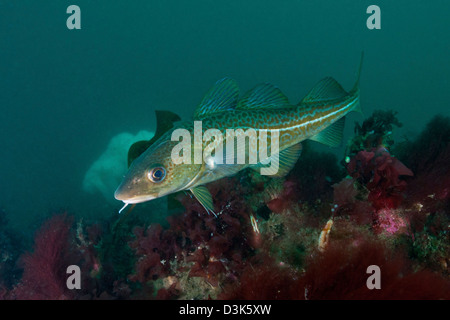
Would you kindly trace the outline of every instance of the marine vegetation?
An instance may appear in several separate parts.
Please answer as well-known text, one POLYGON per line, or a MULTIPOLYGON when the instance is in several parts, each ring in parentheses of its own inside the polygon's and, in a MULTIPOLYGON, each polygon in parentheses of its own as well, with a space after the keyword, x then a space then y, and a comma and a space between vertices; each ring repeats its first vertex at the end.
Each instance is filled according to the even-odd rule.
MULTIPOLYGON (((15 271, 0 273, 0 297, 4 299, 293 299, 306 300, 329 299, 450 299, 450 231, 450 165, 450 118, 440 116, 433 119, 416 140, 397 143, 376 139, 369 143, 360 143, 347 154, 349 161, 340 164, 334 155, 314 151, 311 145, 305 144, 303 155, 287 176, 276 178, 261 175, 253 170, 243 170, 235 175, 211 182, 207 187, 214 201, 216 216, 207 213, 199 201, 182 193, 175 193, 170 201, 180 201, 181 209, 169 216, 167 226, 143 222, 131 211, 118 215, 112 212, 110 220, 87 223, 76 219, 67 213, 51 217, 35 235, 34 247, 19 257, 19 250, 9 247, 18 269, 23 269, 22 277, 15 271), (68 290, 65 284, 67 265, 80 265, 82 281, 81 290, 68 290), (379 266, 382 273, 382 286, 380 290, 367 288, 367 268, 370 264, 379 266)), ((380 129, 378 137, 386 137, 394 122, 392 117, 380 117, 378 113, 358 131, 352 141, 365 141, 371 123, 380 129)), ((2 239, 7 232, 0 228, 2 239)))
POLYGON ((395 127, 402 127, 402 123, 396 117, 397 112, 390 110, 376 110, 370 117, 363 121, 361 125, 357 122, 355 123, 354 136, 349 142, 347 146, 347 154, 350 158, 362 150, 368 150, 382 146, 389 150, 394 143, 393 134, 395 127))
POLYGON ((16 263, 21 253, 25 249, 25 244, 17 234, 8 228, 8 221, 5 210, 0 208, 0 300, 6 288, 11 286, 21 278, 21 270, 17 267, 16 263))

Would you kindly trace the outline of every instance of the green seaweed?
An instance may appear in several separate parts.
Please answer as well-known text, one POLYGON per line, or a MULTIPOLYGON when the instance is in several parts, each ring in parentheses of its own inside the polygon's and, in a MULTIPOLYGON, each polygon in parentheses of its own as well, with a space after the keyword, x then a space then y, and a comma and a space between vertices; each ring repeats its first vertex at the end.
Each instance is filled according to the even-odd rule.
POLYGON ((361 125, 357 122, 355 122, 355 127, 354 131, 355 135, 348 143, 346 153, 346 155, 350 157, 362 150, 367 150, 381 146, 383 146, 389 150, 394 144, 393 133, 394 127, 402 127, 402 123, 397 118, 397 112, 392 110, 376 110, 370 117, 363 121, 361 125))
POLYGON ((138 223, 138 219, 131 215, 122 215, 110 225, 109 232, 107 232, 103 235, 99 244, 95 247, 99 254, 100 261, 102 262, 103 268, 109 269, 108 273, 112 272, 115 276, 115 278, 126 279, 129 274, 133 273, 136 259, 134 252, 128 245, 128 243, 133 235, 132 230, 138 223))

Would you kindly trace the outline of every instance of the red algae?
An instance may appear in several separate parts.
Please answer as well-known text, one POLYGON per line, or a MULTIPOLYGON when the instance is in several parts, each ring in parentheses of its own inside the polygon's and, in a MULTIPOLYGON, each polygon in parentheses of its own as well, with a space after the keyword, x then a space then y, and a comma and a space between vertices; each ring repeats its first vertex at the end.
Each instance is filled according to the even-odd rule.
MULTIPOLYGON (((134 215, 115 217, 111 221, 84 226, 79 221, 74 231, 73 220, 66 215, 57 215, 45 223, 36 235, 34 252, 22 255, 23 276, 11 288, 0 283, 0 298, 5 299, 276 299, 314 300, 333 299, 450 299, 449 244, 449 191, 448 166, 448 147, 442 136, 440 146, 432 146, 422 157, 414 145, 409 147, 411 157, 394 157, 383 145, 385 138, 382 128, 392 128, 392 124, 380 128, 376 135, 360 142, 361 149, 354 147, 346 165, 339 169, 333 157, 305 149, 305 157, 286 178, 273 179, 245 171, 232 178, 226 178, 207 185, 212 195, 217 216, 209 215, 196 200, 187 196, 179 196, 183 209, 167 218, 167 226, 142 223, 134 215), (67 291, 65 270, 70 263, 81 266, 83 288, 79 291, 67 291), (368 289, 369 266, 378 266, 381 271, 381 289, 368 289)), ((371 133, 370 126, 379 125, 375 118, 360 129, 371 133)), ((386 119, 393 121, 394 114, 385 114, 386 119)))
POLYGON ((36 235, 33 253, 27 253, 22 256, 22 260, 24 272, 21 280, 10 293, 10 298, 15 299, 29 299, 33 300, 52 299, 64 300, 74 298, 73 292, 67 289, 66 282, 66 270, 68 266, 79 261, 75 260, 70 264, 72 251, 70 241, 72 221, 66 214, 55 216, 45 223, 36 235))
POLYGON ((357 181, 368 189, 368 199, 376 209, 387 208, 395 208, 399 206, 403 199, 402 192, 406 189, 407 183, 400 177, 405 176, 413 176, 413 172, 409 169, 396 158, 392 156, 384 147, 370 149, 372 151, 360 151, 355 157, 351 159, 347 166, 348 173, 357 181))

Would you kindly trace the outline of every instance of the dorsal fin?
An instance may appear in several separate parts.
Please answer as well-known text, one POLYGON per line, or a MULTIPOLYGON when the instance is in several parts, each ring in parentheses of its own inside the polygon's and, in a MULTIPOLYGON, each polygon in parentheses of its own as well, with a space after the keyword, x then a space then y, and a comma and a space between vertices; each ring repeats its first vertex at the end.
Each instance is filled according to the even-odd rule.
POLYGON ((237 103, 239 95, 239 89, 234 79, 225 78, 216 82, 212 88, 207 92, 200 104, 197 108, 194 114, 194 119, 201 119, 205 117, 214 113, 230 110, 234 109, 237 103))
POLYGON ((155 110, 157 127, 155 134, 149 141, 145 140, 136 142, 129 148, 128 155, 128 167, 137 158, 144 152, 156 141, 165 133, 173 127, 175 122, 182 120, 178 115, 170 111, 155 110))
POLYGON ((332 147, 335 147, 340 145, 342 140, 344 127, 345 125, 345 117, 342 117, 342 118, 338 120, 334 123, 314 136, 309 139, 332 147))
POLYGON ((278 108, 289 107, 291 106, 289 102, 287 97, 283 94, 279 88, 269 83, 265 83, 256 86, 251 90, 246 93, 240 100, 237 105, 236 109, 250 109, 273 108, 278 108))
POLYGON ((342 87, 334 78, 330 77, 326 77, 318 82, 308 94, 304 98, 299 104, 315 103, 313 102, 327 101, 341 99, 348 95, 348 94, 342 87))

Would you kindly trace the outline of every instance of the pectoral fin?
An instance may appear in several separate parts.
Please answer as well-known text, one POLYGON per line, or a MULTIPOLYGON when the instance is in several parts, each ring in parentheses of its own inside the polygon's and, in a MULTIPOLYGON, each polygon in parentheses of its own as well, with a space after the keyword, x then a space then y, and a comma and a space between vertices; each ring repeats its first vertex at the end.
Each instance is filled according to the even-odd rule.
POLYGON ((214 214, 216 216, 214 209, 212 197, 208 189, 204 186, 200 186, 192 188, 190 190, 195 197, 205 209, 208 213, 209 214, 210 212, 214 214))

